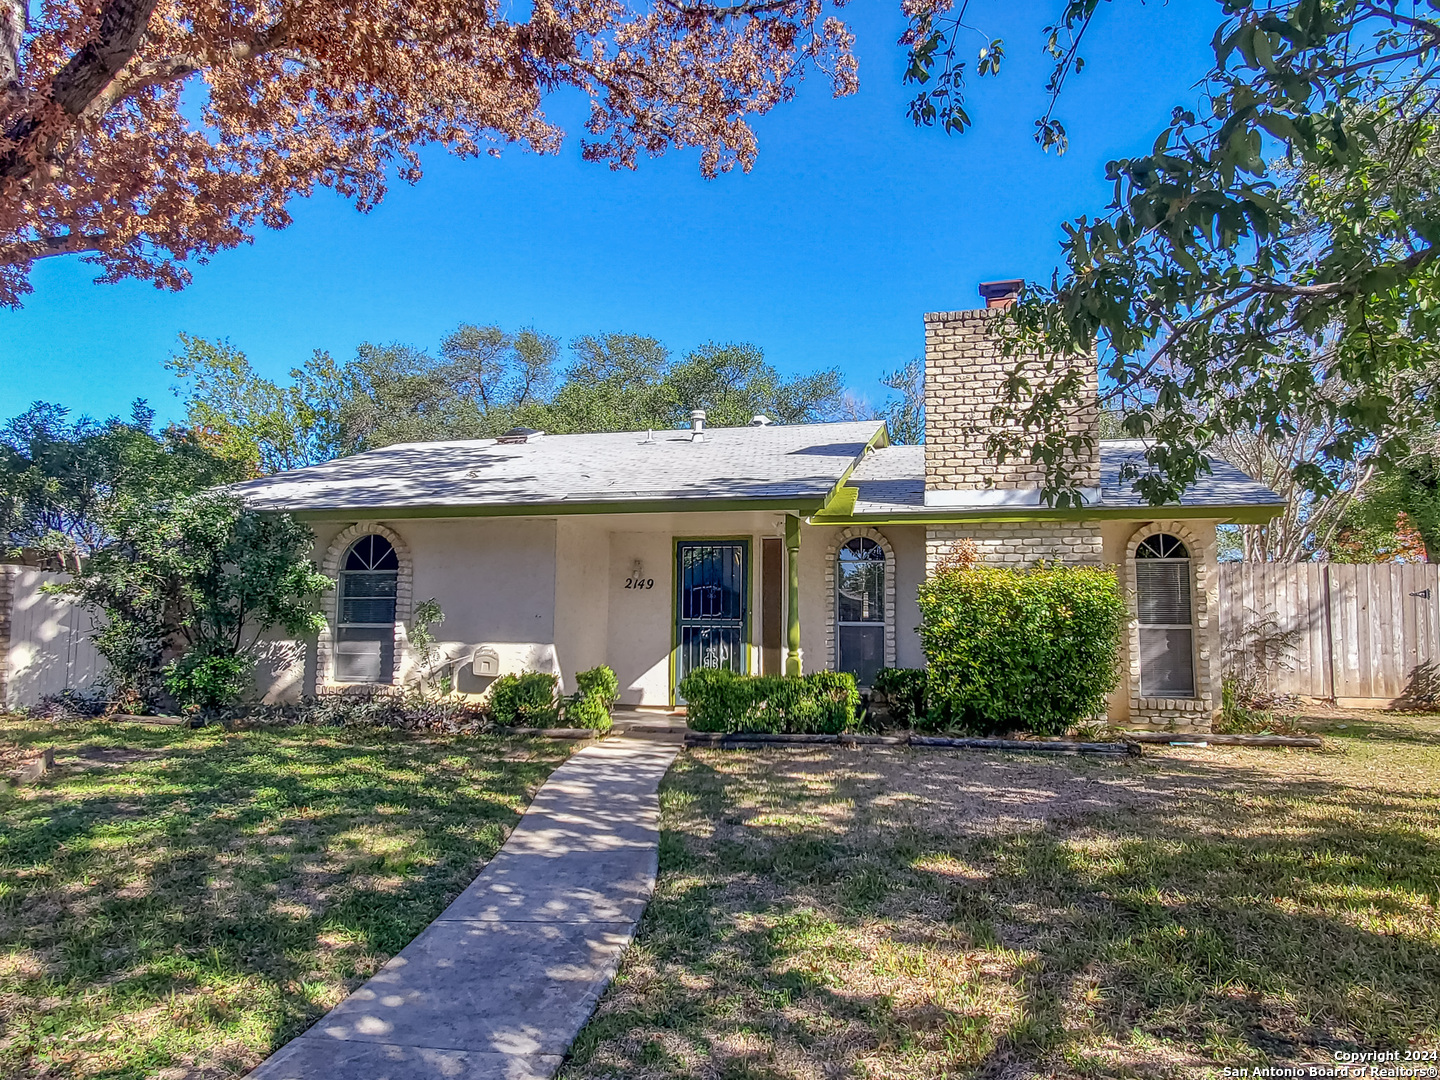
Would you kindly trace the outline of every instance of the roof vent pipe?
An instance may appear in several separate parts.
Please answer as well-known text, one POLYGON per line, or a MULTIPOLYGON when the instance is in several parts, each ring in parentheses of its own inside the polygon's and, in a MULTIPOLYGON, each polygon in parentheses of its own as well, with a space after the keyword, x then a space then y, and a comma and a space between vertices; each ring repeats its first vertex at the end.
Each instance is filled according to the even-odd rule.
POLYGON ((763 414, 755 414, 752 418, 748 425, 759 427, 772 426, 774 422, 767 416, 763 414))
POLYGON ((703 409, 695 409, 690 412, 691 429, 692 431, 691 442, 704 442, 704 432, 706 413, 703 409))

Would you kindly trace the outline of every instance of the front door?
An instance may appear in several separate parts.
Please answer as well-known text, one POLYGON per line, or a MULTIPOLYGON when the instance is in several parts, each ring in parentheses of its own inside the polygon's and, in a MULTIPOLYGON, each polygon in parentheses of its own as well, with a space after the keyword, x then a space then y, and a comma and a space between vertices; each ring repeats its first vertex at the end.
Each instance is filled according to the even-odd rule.
POLYGON ((676 687, 687 673, 698 668, 726 668, 740 673, 748 670, 747 624, 748 608, 748 541, 683 541, 677 542, 676 687))

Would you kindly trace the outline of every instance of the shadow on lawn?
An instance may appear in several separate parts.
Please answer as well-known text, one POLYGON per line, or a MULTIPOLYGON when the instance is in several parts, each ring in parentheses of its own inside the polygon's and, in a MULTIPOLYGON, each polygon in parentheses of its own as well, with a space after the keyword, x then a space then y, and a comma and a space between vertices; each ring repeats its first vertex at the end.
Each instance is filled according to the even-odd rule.
POLYGON ((1331 1060, 1332 1050, 1433 1045, 1440 1028, 1440 933, 1440 811, 1433 792, 1381 791, 1276 775, 1239 764, 1207 765, 1172 759, 1120 766, 910 756, 871 769, 866 760, 773 758, 763 767, 716 767, 690 754, 668 780, 661 885, 642 926, 639 947, 601 1011, 571 1052, 569 1078, 644 1069, 657 1076, 689 1074, 702 1059, 721 1077, 892 1075, 1162 1074, 1200 1065, 1331 1060), (1112 790, 1091 807, 1064 794, 1073 783, 1112 790), (1009 775, 1017 786, 976 795, 985 779, 1009 775), (1014 817, 1018 789, 1034 813, 1028 823, 1014 817), (907 795, 925 790, 919 813, 907 795))
POLYGON ((8 1030, 0 1062, 38 1071, 44 1054, 71 1062, 57 1042, 111 1024, 129 1025, 145 1044, 120 1053, 113 1069, 91 1060, 85 1075, 137 1075, 168 1064, 196 1026, 211 1026, 216 1044, 250 1035, 250 1055, 294 1036, 433 919, 498 849, 521 808, 563 754, 534 749, 525 760, 505 760, 505 747, 491 739, 426 740, 380 732, 125 732, 119 738, 139 760, 111 763, 117 737, 97 724, 94 736, 58 750, 61 771, 27 796, 0 807, 0 955, 15 958, 0 974, 0 1026, 8 1030), (256 1025, 269 1034, 267 1045, 253 1046, 256 1025))

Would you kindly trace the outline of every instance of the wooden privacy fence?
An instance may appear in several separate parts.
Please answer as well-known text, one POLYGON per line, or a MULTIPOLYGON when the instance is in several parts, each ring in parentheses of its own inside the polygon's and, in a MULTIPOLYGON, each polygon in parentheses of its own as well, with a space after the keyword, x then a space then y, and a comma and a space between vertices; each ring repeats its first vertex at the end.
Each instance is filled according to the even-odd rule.
POLYGON ((0 710, 36 705, 43 696, 89 687, 102 673, 105 667, 89 638, 93 618, 69 598, 52 596, 42 590, 46 583, 65 580, 64 576, 28 567, 0 564, 0 710))
POLYGON ((1271 693, 1333 699, 1343 705, 1434 704, 1440 694, 1440 565, 1418 564, 1221 563, 1219 571, 1220 662, 1225 672, 1251 678, 1271 693))

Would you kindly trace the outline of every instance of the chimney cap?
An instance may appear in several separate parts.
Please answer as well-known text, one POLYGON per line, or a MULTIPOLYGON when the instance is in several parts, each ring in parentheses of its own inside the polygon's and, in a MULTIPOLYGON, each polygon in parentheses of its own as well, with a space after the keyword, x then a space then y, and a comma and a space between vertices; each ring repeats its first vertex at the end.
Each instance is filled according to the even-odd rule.
POLYGON ((986 307, 1006 307, 1018 297, 1024 286, 1024 279, 1007 279, 979 283, 978 290, 981 296, 986 302, 986 307))

